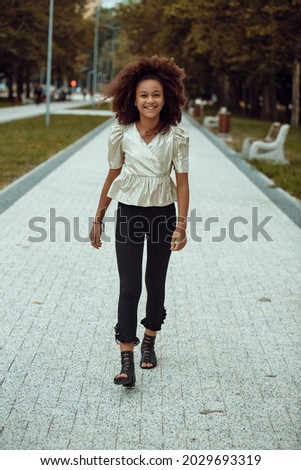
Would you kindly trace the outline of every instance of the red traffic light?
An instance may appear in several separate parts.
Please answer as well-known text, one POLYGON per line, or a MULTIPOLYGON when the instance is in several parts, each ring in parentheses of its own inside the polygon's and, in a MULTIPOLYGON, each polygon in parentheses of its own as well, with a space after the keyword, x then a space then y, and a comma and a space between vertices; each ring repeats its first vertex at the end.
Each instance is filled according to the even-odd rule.
POLYGON ((72 80, 71 82, 71 86, 74 87, 75 87, 77 83, 76 80, 72 80))

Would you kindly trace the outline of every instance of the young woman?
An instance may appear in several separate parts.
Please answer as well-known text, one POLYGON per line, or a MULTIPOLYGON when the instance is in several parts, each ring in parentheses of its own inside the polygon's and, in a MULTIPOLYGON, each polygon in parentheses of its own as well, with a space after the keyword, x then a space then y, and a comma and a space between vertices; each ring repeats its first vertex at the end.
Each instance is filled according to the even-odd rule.
POLYGON ((108 159, 110 168, 102 189, 90 237, 92 246, 98 250, 101 246, 102 221, 112 198, 118 201, 115 244, 120 284, 118 308, 118 321, 115 327, 115 339, 120 346, 122 368, 120 373, 115 377, 114 382, 128 387, 135 386, 135 376, 133 351, 139 340, 136 335, 137 323, 137 309, 142 287, 142 261, 145 238, 147 246, 147 261, 145 273, 145 283, 147 291, 146 317, 140 322, 146 327, 141 347, 141 368, 150 369, 158 365, 154 348, 156 333, 160 330, 166 316, 164 305, 166 275, 171 252, 183 249, 186 244, 186 228, 189 198, 188 175, 188 137, 185 131, 176 125, 181 121, 181 107, 186 103, 183 83, 184 71, 177 66, 173 59, 154 57, 142 58, 126 66, 106 88, 106 95, 113 98, 113 108, 118 122, 112 130, 109 139, 108 159), (175 171, 176 186, 170 175, 172 167, 175 171), (175 200, 178 206, 177 217, 175 210, 175 200))

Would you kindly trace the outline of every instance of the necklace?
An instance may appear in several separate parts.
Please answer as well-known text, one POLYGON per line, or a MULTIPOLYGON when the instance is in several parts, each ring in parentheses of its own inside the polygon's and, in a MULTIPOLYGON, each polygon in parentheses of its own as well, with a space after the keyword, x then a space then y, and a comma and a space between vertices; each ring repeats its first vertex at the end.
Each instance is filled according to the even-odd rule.
POLYGON ((142 138, 151 136, 156 135, 159 131, 159 127, 157 126, 153 129, 149 130, 139 129, 137 125, 136 126, 136 127, 138 131, 142 138))

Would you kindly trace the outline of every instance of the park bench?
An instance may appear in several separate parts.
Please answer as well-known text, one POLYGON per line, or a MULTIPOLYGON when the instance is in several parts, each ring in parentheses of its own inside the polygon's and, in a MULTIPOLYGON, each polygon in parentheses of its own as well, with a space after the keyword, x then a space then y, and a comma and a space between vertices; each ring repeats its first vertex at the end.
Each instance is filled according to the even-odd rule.
POLYGON ((282 125, 278 122, 274 122, 271 126, 267 135, 263 140, 254 139, 250 138, 246 138, 243 143, 242 150, 242 154, 244 157, 249 159, 254 158, 259 159, 272 160, 281 163, 287 163, 287 159, 286 161, 283 150, 285 141, 289 130, 289 125, 287 124, 282 125))
POLYGON ((219 120, 218 115, 214 116, 207 116, 205 117, 203 122, 204 126, 209 128, 212 127, 216 127, 218 126, 218 122, 219 120))
POLYGON ((225 107, 221 107, 217 114, 214 116, 207 116, 204 118, 203 125, 206 127, 210 128, 216 127, 220 127, 220 117, 222 117, 229 114, 227 108, 225 107))
MULTIPOLYGON (((277 136, 281 126, 281 123, 277 122, 273 122, 275 123, 272 123, 268 132, 266 136, 262 141, 265 142, 271 142, 275 140, 277 136)), ((249 155, 250 148, 253 142, 260 139, 250 138, 252 137, 248 137, 244 139, 242 149, 242 154, 247 158, 249 155)))

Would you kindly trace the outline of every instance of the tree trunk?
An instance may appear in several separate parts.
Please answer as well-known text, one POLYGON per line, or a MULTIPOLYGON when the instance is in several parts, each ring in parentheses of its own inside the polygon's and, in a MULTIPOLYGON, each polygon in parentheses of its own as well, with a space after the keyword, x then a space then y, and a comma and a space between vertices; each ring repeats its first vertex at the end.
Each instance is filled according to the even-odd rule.
POLYGON ((21 102, 22 102, 23 88, 23 68, 21 65, 18 69, 17 74, 17 93, 18 101, 21 102))
POLYGON ((226 104, 227 108, 232 112, 239 112, 241 111, 240 104, 241 90, 241 86, 235 81, 230 79, 229 88, 229 93, 227 97, 226 104))
POLYGON ((247 114, 248 96, 248 90, 245 84, 243 84, 242 87, 242 98, 243 106, 241 110, 243 112, 241 113, 245 115, 247 114))
POLYGON ((248 114, 255 118, 258 118, 260 113, 259 102, 259 93, 257 88, 253 86, 252 85, 249 89, 249 93, 248 114), (249 107, 250 105, 250 109, 249 107))
POLYGON ((220 71, 218 74, 217 79, 217 103, 218 107, 227 106, 226 103, 228 92, 229 83, 229 79, 227 75, 220 71))
POLYGON ((9 100, 12 101, 13 101, 14 97, 13 86, 13 77, 11 73, 10 73, 8 77, 8 81, 9 95, 9 100))
POLYGON ((300 118, 300 63, 301 62, 296 59, 295 58, 293 66, 292 87, 292 108, 291 121, 291 125, 297 127, 299 126, 300 118))
POLYGON ((30 99, 30 69, 28 65, 26 68, 26 98, 29 99, 30 99))
POLYGON ((240 85, 236 82, 228 75, 222 72, 220 72, 217 78, 217 90, 218 100, 217 105, 220 107, 227 107, 231 111, 240 111, 239 103, 240 95, 240 85))
POLYGON ((263 99, 260 116, 262 120, 263 119, 274 121, 276 120, 276 89, 274 84, 270 84, 272 85, 265 85, 263 89, 262 95, 263 99))
POLYGON ((230 87, 231 89, 229 75, 223 74, 223 80, 222 84, 223 88, 222 95, 222 101, 221 106, 225 106, 228 108, 229 108, 230 100, 230 87))

